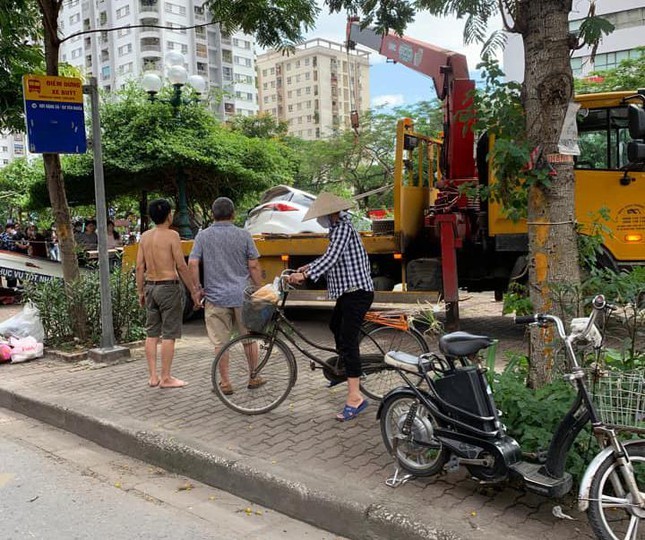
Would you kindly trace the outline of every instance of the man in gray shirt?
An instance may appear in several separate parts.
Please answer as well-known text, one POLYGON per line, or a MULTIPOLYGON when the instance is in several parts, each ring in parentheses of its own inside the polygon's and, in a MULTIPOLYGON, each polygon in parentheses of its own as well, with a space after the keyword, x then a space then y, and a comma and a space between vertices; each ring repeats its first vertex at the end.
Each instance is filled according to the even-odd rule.
MULTIPOLYGON (((197 234, 189 259, 189 267, 195 283, 200 283, 199 264, 203 262, 204 285, 200 296, 205 299, 205 322, 208 335, 215 347, 215 356, 230 337, 235 326, 241 335, 246 333, 241 317, 244 292, 250 281, 258 288, 261 283, 261 268, 258 260, 259 254, 251 236, 248 232, 234 225, 234 203, 226 197, 220 197, 213 202, 212 209, 214 220, 213 224, 197 234)), ((228 375, 228 362, 220 362, 221 390, 226 396, 235 392, 228 375)), ((257 347, 250 344, 244 348, 251 368, 257 363, 257 347)), ((248 381, 249 389, 260 387, 264 382, 259 376, 248 381)))

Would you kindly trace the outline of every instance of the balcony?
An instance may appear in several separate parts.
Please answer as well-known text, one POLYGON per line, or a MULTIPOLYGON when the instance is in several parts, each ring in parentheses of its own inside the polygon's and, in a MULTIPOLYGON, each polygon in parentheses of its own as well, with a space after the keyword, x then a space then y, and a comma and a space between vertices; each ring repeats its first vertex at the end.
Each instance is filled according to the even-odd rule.
POLYGON ((145 72, 150 72, 150 71, 154 72, 161 73, 163 68, 162 64, 161 59, 146 58, 143 63, 142 71, 145 72))
POLYGON ((149 16, 152 14, 158 17, 159 13, 159 3, 155 0, 141 0, 139 6, 139 12, 141 16, 146 15, 144 16, 149 16))
POLYGON ((161 50, 161 43, 159 37, 143 37, 140 41, 140 51, 142 54, 142 56, 149 57, 153 56, 160 57, 161 50), (154 53, 152 54, 143 54, 145 53, 154 53))

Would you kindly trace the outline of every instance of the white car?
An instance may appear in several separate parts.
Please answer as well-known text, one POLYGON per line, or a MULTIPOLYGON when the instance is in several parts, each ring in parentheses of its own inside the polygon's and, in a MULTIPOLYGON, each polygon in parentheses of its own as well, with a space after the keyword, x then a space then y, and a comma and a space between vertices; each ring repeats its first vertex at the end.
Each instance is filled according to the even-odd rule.
MULTIPOLYGON (((320 226, 315 219, 303 222, 302 219, 317 196, 289 186, 280 185, 269 189, 263 195, 258 205, 249 212, 244 226, 252 235, 263 234, 288 234, 311 233, 325 234, 328 230, 320 226)), ((371 221, 365 219, 360 219, 359 230, 369 230, 371 221)))

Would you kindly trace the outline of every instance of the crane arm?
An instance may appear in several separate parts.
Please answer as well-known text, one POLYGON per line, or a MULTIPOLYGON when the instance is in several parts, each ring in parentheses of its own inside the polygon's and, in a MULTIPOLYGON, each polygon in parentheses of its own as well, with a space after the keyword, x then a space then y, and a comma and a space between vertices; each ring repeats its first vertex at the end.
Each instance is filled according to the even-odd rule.
POLYGON ((444 100, 449 91, 449 83, 451 79, 469 79, 467 60, 464 55, 407 37, 389 33, 383 36, 370 27, 362 28, 358 18, 348 18, 346 33, 348 48, 354 48, 357 43, 378 52, 392 61, 402 64, 414 70, 432 78, 438 98, 444 100))

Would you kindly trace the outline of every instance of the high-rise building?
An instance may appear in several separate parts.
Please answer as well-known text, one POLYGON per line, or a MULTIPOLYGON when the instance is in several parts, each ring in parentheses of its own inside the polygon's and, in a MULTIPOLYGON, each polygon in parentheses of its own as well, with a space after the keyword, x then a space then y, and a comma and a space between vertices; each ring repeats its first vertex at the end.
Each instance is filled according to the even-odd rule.
POLYGON ((69 36, 81 31, 96 30, 102 31, 77 36, 63 42, 60 51, 60 60, 80 68, 82 72, 96 77, 100 87, 106 90, 120 89, 131 79, 140 79, 143 73, 152 71, 163 77, 165 55, 170 51, 178 51, 184 55, 189 75, 199 74, 208 81, 209 86, 223 91, 222 100, 216 107, 222 119, 236 114, 251 115, 258 112, 254 59, 254 38, 244 34, 224 35, 217 24, 191 29, 180 28, 207 23, 211 19, 202 0, 138 0, 126 2, 122 0, 65 0, 59 18, 62 36, 69 36), (172 27, 177 29, 145 28, 119 28, 137 25, 152 25, 172 27))
POLYGON ((13 134, 0 132, 0 168, 1 168, 7 165, 14 159, 20 157, 24 157, 26 153, 25 135, 20 133, 13 134))
MULTIPOLYGON (((610 21, 616 27, 610 35, 604 36, 598 48, 594 61, 591 60, 591 51, 588 46, 573 52, 571 61, 574 77, 583 77, 594 71, 610 69, 616 67, 621 61, 635 54, 635 49, 644 45, 643 34, 645 30, 645 0, 596 0, 596 14, 610 21)), ((510 34, 504 53, 504 70, 507 80, 523 81, 524 73, 524 52, 522 40, 517 34, 510 34)), ((577 0, 573 5, 569 25, 571 32, 576 32, 586 17, 589 9, 590 0, 577 0)))
POLYGON ((350 114, 352 110, 360 111, 369 108, 369 53, 358 50, 349 51, 342 45, 322 39, 313 39, 297 46, 294 53, 287 55, 273 50, 257 56, 258 89, 260 110, 288 123, 290 134, 309 140, 323 138, 330 135, 336 130, 350 127, 350 114))

